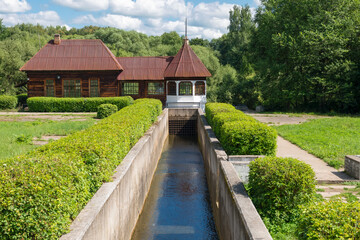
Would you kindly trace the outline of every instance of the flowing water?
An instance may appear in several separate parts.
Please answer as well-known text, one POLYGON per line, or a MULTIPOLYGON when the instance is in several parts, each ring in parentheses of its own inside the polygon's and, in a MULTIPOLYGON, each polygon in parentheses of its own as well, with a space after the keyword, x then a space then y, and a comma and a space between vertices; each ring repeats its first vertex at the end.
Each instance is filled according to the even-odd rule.
POLYGON ((164 147, 163 152, 153 179, 149 194, 146 200, 143 211, 140 216, 133 234, 132 239, 136 240, 159 239, 169 239, 173 240, 182 239, 218 239, 214 223, 212 214, 202 156, 197 143, 196 138, 170 135, 164 147))

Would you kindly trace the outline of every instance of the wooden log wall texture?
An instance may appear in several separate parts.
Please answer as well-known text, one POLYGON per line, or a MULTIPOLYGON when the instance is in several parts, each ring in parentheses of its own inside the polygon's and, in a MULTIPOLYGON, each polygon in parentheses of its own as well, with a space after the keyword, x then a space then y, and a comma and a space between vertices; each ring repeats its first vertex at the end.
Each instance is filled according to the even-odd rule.
MULTIPOLYGON (((45 80, 50 79, 55 80, 55 97, 63 97, 63 79, 81 79, 81 97, 89 97, 90 93, 89 78, 99 78, 100 88, 100 97, 107 97, 122 96, 121 85, 124 81, 120 81, 116 80, 119 73, 118 71, 74 71, 76 72, 68 71, 61 71, 57 72, 27 72, 29 80, 28 85, 28 97, 41 96, 45 96, 45 80), (60 79, 56 78, 60 75, 60 79)), ((152 98, 159 99, 165 106, 166 100, 166 95, 167 89, 166 81, 148 81, 132 81, 135 82, 139 82, 139 95, 131 95, 134 99, 143 98, 152 98), (165 90, 163 95, 149 95, 147 89, 147 82, 163 82, 165 90)))
POLYGON ((116 78, 120 71, 74 71, 76 72, 68 71, 60 71, 58 72, 26 72, 29 79, 28 84, 28 97, 41 96, 45 96, 45 80, 50 79, 55 80, 55 97, 63 97, 63 79, 81 79, 81 97, 89 97, 89 78, 100 78, 100 97, 111 97, 118 96, 118 84, 116 78), (60 79, 56 78, 60 75, 60 79))

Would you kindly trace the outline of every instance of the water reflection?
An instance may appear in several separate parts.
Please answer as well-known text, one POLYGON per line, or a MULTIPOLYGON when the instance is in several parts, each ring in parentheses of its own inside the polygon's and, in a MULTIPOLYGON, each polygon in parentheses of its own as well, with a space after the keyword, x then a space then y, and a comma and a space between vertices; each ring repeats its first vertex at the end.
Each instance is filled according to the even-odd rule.
POLYGON ((155 174, 152 183, 149 195, 145 203, 143 211, 139 219, 132 238, 137 240, 152 239, 218 239, 215 228, 212 215, 202 157, 195 138, 191 137, 170 136, 164 149, 155 174))

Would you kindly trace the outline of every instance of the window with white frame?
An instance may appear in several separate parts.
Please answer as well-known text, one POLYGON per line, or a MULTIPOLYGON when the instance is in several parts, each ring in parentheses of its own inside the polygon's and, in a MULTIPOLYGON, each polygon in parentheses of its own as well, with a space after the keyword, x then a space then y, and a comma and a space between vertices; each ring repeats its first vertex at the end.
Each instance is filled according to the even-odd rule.
POLYGON ((180 82, 179 85, 179 95, 189 96, 192 95, 192 83, 190 82, 180 82))

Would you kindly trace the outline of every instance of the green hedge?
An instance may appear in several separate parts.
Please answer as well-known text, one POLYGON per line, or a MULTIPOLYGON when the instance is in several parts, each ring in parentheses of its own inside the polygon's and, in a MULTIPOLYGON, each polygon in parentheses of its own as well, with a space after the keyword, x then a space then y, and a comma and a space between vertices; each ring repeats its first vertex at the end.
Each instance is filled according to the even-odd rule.
POLYGON ((11 96, 3 95, 1 96, 0 97, 0 108, 1 110, 8 109, 12 109, 16 108, 18 101, 16 97, 15 96, 11 96))
POLYGON ((162 108, 159 100, 152 99, 135 101, 133 105, 125 107, 116 113, 87 129, 43 146, 29 153, 13 158, 0 161, 0 239, 56 239, 68 231, 72 221, 91 198, 103 182, 110 181, 115 169, 121 162, 131 148, 152 124, 160 113, 162 108))
POLYGON ((27 99, 27 104, 29 108, 29 111, 34 112, 97 112, 98 105, 105 104, 111 104, 115 105, 120 109, 133 103, 133 99, 129 96, 123 97, 104 97, 82 98, 66 98, 44 97, 32 97, 27 99))
POLYGON ((97 118, 102 119, 107 117, 113 114, 118 111, 118 107, 116 105, 110 104, 101 104, 98 108, 97 114, 97 118))
POLYGON ((276 139, 277 135, 276 131, 272 128, 264 124, 258 122, 240 121, 234 121, 232 122, 227 122, 222 125, 220 131, 220 141, 223 147, 227 154, 232 155, 275 155, 276 151, 276 139))
POLYGON ((205 111, 207 120, 210 125, 213 125, 213 121, 212 121, 215 115, 221 112, 231 112, 236 111, 235 107, 229 104, 223 103, 206 103, 205 107, 205 111))
POLYGON ((280 217, 283 221, 288 221, 295 217, 300 205, 307 203, 313 200, 316 192, 315 187, 316 182, 315 178, 315 174, 310 165, 293 158, 263 157, 251 162, 249 168, 250 166, 248 191, 254 204, 262 217, 267 217, 276 222, 280 217))
POLYGON ((333 200, 309 204, 302 207, 301 215, 298 219, 298 231, 301 239, 360 239, 360 202, 345 203, 340 200, 333 200))
POLYGON ((239 121, 243 121, 256 122, 256 120, 240 111, 233 111, 231 112, 222 112, 218 113, 213 117, 212 122, 213 122, 212 127, 216 135, 219 139, 221 136, 221 132, 220 130, 223 124, 227 122, 239 121))
POLYGON ((205 107, 206 117, 209 123, 212 127, 217 137, 220 141, 227 154, 232 155, 275 155, 276 149, 276 140, 277 134, 275 130, 262 123, 257 122, 255 119, 234 108, 232 105, 223 103, 207 103, 205 107))

